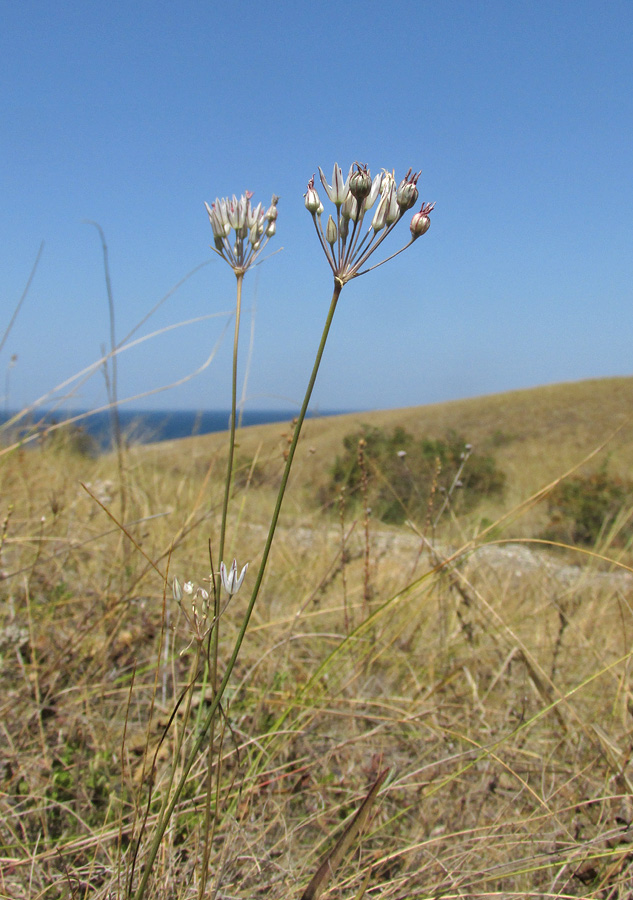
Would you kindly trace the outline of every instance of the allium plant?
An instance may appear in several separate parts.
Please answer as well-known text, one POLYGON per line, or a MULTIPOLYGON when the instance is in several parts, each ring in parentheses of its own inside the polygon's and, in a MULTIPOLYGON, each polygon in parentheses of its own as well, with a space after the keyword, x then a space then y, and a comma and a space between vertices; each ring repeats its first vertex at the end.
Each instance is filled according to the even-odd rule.
POLYGON ((278 197, 273 195, 270 206, 265 211, 260 202, 254 209, 251 204, 252 192, 246 191, 239 199, 234 195, 232 199, 226 198, 218 199, 210 206, 205 202, 214 237, 214 245, 211 249, 224 259, 231 267, 239 279, 255 261, 276 231, 277 209, 278 197))
MULTIPOLYGON (((205 850, 198 897, 204 896, 212 832, 210 825, 213 763, 212 759, 214 726, 221 702, 237 660, 262 583, 297 445, 312 393, 339 296, 346 283, 397 256, 428 230, 433 204, 423 204, 410 223, 410 239, 401 249, 366 269, 369 258, 418 200, 417 184, 420 174, 410 169, 400 183, 386 170, 372 179, 368 167, 355 162, 344 181, 341 168, 335 164, 331 186, 319 168, 322 184, 335 209, 335 215, 329 214, 324 232, 322 224, 323 207, 312 178, 305 193, 305 204, 313 218, 319 241, 334 275, 334 291, 302 405, 296 422, 266 540, 249 601, 232 651, 219 684, 217 662, 220 586, 224 587, 230 598, 241 587, 248 564, 238 574, 235 559, 228 570, 223 561, 215 583, 212 628, 212 698, 203 720, 197 723, 196 734, 171 796, 168 791, 157 821, 135 897, 139 900, 144 896, 161 842, 194 763, 206 741, 209 757, 204 837, 205 850)), ((218 557, 223 559, 234 447, 237 357, 242 279, 275 232, 277 196, 265 213, 259 205, 252 210, 250 192, 238 199, 217 200, 207 209, 214 234, 214 249, 232 268, 237 278, 238 286, 233 365, 233 399, 229 457, 218 557)), ((174 586, 174 597, 181 603, 183 590, 177 582, 174 586)), ((206 633, 208 622, 193 622, 199 633, 206 633)))
POLYGON ((383 264, 403 251, 428 230, 433 204, 423 204, 421 209, 410 222, 410 239, 399 251, 368 268, 363 268, 371 256, 396 226, 406 212, 416 204, 418 197, 417 182, 421 173, 414 173, 411 167, 397 186, 394 175, 385 170, 372 178, 367 165, 355 163, 350 169, 345 181, 340 167, 335 163, 331 186, 319 167, 321 182, 329 198, 336 208, 336 220, 330 213, 324 231, 322 223, 323 206, 314 185, 315 175, 310 179, 305 196, 305 206, 312 215, 317 235, 337 283, 341 285, 383 264), (374 211, 368 228, 364 228, 366 217, 372 208, 374 211))
MULTIPOLYGON (((264 211, 261 202, 254 208, 251 203, 253 192, 247 191, 239 197, 217 199, 211 206, 205 203, 213 233, 214 243, 211 249, 229 264, 236 276, 237 286, 232 376, 232 394, 229 447, 218 551, 219 558, 223 560, 225 545, 228 509, 232 483, 232 472, 234 459, 237 400, 237 368, 243 279, 247 271, 256 261, 276 231, 278 196, 273 195, 270 206, 264 211)), ((216 625, 212 635, 212 682, 215 689, 217 679, 217 655, 219 620, 219 596, 220 576, 217 575, 214 617, 216 625)))

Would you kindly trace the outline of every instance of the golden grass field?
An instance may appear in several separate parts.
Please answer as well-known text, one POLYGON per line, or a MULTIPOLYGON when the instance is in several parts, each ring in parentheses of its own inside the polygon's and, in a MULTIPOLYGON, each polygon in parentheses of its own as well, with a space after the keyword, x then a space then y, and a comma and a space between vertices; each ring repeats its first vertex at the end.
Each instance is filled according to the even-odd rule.
MULTIPOLYGON (((633 554, 611 528, 592 549, 565 549, 535 542, 548 519, 545 488, 569 472, 594 472, 607 462, 610 474, 627 480, 633 473, 633 377, 551 386, 424 407, 306 421, 261 593, 223 704, 212 802, 214 827, 205 896, 221 898, 299 897, 381 773, 388 770, 368 822, 322 893, 327 898, 544 897, 622 898, 633 896, 632 737, 633 554), (504 498, 490 498, 463 516, 447 516, 425 541, 423 521, 397 527, 321 509, 315 499, 346 436, 364 423, 439 439, 452 428, 476 447, 489 448, 508 479, 504 498)), ((192 714, 185 720, 180 699, 194 672, 194 647, 166 580, 201 581, 210 574, 208 544, 217 542, 227 436, 223 434, 134 447, 95 459, 77 454, 60 436, 0 456, 0 898, 122 898, 131 896, 128 880, 134 852, 140 869, 171 766, 178 772, 210 697, 199 681, 188 693, 192 714)), ((227 558, 251 563, 243 591, 232 598, 221 618, 220 669, 230 654, 267 530, 290 428, 272 424, 238 432, 237 471, 227 539, 227 558)), ((158 856, 146 897, 198 897, 206 770, 204 752, 191 770, 158 856)))

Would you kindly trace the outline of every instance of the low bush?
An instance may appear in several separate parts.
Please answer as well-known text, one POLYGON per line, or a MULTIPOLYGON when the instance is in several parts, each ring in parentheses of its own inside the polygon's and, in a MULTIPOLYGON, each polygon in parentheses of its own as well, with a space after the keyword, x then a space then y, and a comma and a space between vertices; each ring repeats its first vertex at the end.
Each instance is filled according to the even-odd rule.
MULTIPOLYGON (((633 482, 609 474, 606 465, 601 470, 587 475, 574 476, 558 484, 548 498, 548 509, 550 521, 544 535, 546 539, 579 545, 593 546, 633 504, 633 482)), ((626 519, 612 537, 616 544, 627 543, 633 536, 633 523, 626 519)))
POLYGON ((367 485, 367 500, 375 517, 382 521, 397 524, 408 518, 426 517, 434 508, 439 510, 448 500, 453 507, 459 506, 462 511, 472 508, 483 496, 502 495, 505 485, 505 474, 498 468, 493 456, 478 453, 456 432, 449 432, 445 438, 417 440, 403 428, 397 427, 390 434, 377 427, 364 426, 361 431, 344 437, 344 453, 338 456, 330 472, 330 481, 320 500, 330 504, 344 486, 348 497, 359 498, 365 474, 367 485), (362 446, 362 458, 358 453, 362 446))

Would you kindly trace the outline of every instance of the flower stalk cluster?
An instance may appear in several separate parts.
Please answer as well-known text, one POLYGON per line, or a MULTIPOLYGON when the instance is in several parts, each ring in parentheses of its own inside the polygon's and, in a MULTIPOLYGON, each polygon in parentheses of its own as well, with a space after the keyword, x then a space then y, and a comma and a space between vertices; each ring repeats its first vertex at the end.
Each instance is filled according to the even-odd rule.
POLYGON ((417 182, 421 174, 410 169, 397 185, 394 175, 386 171, 372 178, 367 166, 358 162, 353 165, 344 181, 341 168, 335 163, 331 186, 319 167, 321 182, 330 200, 336 206, 336 216, 329 215, 324 231, 322 223, 323 206, 314 184, 315 176, 310 179, 304 199, 306 207, 312 216, 320 243, 335 277, 341 285, 383 264, 401 252, 427 231, 430 225, 430 213, 435 205, 426 203, 410 222, 410 241, 398 251, 375 265, 364 269, 369 258, 401 219, 404 214, 416 204, 418 197, 417 182), (369 227, 363 230, 364 219, 372 209, 374 210, 369 227))
MULTIPOLYGON (((218 669, 220 602, 222 590, 228 595, 224 607, 240 589, 245 579, 248 563, 239 572, 235 559, 228 567, 222 560, 219 573, 209 579, 212 593, 189 582, 182 585, 174 578, 173 595, 188 621, 199 655, 203 652, 203 640, 208 638, 205 672, 201 687, 201 696, 205 697, 208 677, 213 696, 207 706, 201 704, 188 750, 175 781, 175 768, 154 828, 153 838, 144 859, 144 868, 134 895, 135 900, 143 900, 166 829, 179 803, 193 766, 205 743, 209 760, 204 825, 205 853, 199 897, 205 894, 211 840, 213 836, 211 802, 214 771, 219 779, 220 767, 212 762, 215 746, 215 725, 228 684, 236 665, 265 574, 295 454, 342 289, 347 282, 386 262, 404 250, 428 230, 433 204, 425 203, 410 221, 410 241, 394 254, 366 269, 369 258, 418 199, 417 181, 421 175, 410 169, 398 185, 393 174, 386 171, 372 178, 367 166, 355 162, 344 181, 340 167, 335 164, 331 186, 319 168, 322 184, 336 212, 329 215, 324 229, 322 222, 323 206, 311 177, 305 196, 305 204, 312 216, 319 240, 334 275, 332 296, 311 372, 289 446, 272 516, 249 599, 230 655, 220 676, 218 669)), ((269 210, 251 206, 251 193, 247 192, 239 198, 217 200, 207 210, 213 231, 215 252, 231 266, 237 278, 237 294, 232 387, 232 416, 219 545, 219 559, 223 560, 231 486, 234 449, 237 378, 237 361, 242 285, 245 274, 275 233, 278 197, 273 196, 269 210)))
POLYGON ((178 604, 186 619, 192 637, 200 646, 213 627, 213 619, 209 593, 206 589, 199 586, 190 581, 186 581, 181 585, 178 579, 174 578, 172 587, 174 599, 178 604))
POLYGON ((211 205, 205 204, 213 232, 214 244, 211 248, 228 263, 237 275, 243 275, 254 262, 268 242, 276 233, 277 207, 279 197, 273 194, 270 206, 265 211, 260 202, 255 208, 251 204, 252 192, 247 191, 238 199, 234 194, 232 198, 217 199, 211 205))
MULTIPOLYGON (((172 585, 173 597, 183 612, 193 639, 200 643, 209 635, 215 624, 217 619, 209 593, 206 589, 189 581, 182 583, 175 577, 172 585)), ((235 558, 228 569, 223 561, 220 565, 220 583, 228 595, 229 599, 240 590, 250 563, 245 564, 239 575, 237 563, 235 558)), ((207 580, 214 589, 215 585, 213 574, 207 580)))

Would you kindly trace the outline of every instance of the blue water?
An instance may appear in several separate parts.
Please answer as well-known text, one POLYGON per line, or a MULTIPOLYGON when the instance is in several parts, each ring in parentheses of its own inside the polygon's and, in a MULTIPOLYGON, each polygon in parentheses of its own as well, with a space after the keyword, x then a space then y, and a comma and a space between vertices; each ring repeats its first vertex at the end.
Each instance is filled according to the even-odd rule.
MULTIPOLYGON (((228 430, 230 423, 230 411, 188 411, 176 410, 144 411, 120 409, 119 416, 121 429, 127 440, 134 443, 149 443, 228 430)), ((81 419, 78 423, 95 441, 100 450, 108 450, 112 445, 112 424, 110 412, 100 412, 81 419)), ((296 410, 272 410, 244 411, 241 423, 245 427, 276 422, 290 422, 298 414, 296 410)), ((38 422, 38 431, 42 431, 49 424, 78 414, 74 412, 43 413, 31 419, 29 423, 38 422)), ((325 416, 341 414, 346 411, 320 411, 311 415, 325 416)), ((0 413, 0 425, 4 424, 11 414, 0 413)))

